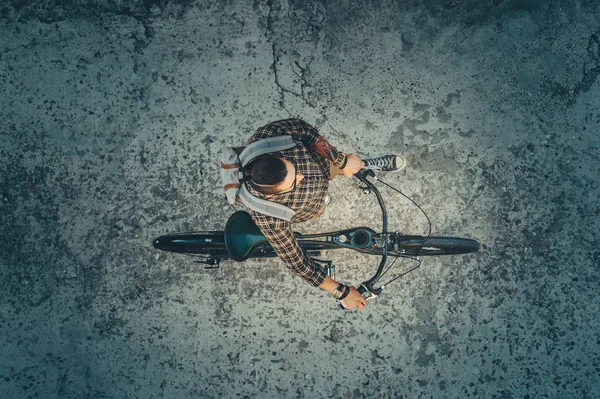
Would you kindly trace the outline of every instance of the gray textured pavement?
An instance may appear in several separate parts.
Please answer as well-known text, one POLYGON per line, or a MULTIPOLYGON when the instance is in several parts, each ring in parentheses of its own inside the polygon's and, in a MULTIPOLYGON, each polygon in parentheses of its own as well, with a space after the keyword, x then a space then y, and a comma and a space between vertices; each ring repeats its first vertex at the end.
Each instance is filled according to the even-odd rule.
MULTIPOLYGON (((6 0, 0 6, 0 398, 411 398, 600 398, 600 250, 598 246, 600 226, 600 4, 596 1, 348 1, 145 1, 6 0), (218 271, 207 271, 184 256, 154 251, 151 242, 158 235, 184 231, 221 229, 231 212, 219 185, 218 157, 222 146, 242 144, 258 126, 295 115, 316 126, 338 148, 367 157, 399 152, 411 162, 407 169, 384 177, 420 204, 432 220, 434 234, 473 237, 484 245, 478 254, 425 260, 420 268, 393 285, 363 312, 341 312, 329 296, 292 275, 278 260, 223 263, 218 271)), ((381 227, 374 197, 363 195, 351 179, 337 179, 331 186, 332 203, 320 220, 296 227, 305 233, 364 225, 381 227)), ((391 228, 409 233, 426 233, 427 223, 417 208, 385 188, 391 228)), ((341 251, 327 255, 336 262, 341 281, 356 284, 370 275, 378 259, 341 251)), ((413 264, 404 261, 397 270, 407 270, 413 264)))

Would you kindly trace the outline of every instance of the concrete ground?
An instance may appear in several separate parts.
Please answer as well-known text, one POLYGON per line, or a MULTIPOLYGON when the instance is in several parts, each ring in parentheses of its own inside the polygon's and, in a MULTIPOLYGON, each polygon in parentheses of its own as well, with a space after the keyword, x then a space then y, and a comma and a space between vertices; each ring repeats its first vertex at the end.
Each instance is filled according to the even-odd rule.
MULTIPOLYGON (((99 0, 5 0, 0 7, 0 397, 5 398, 464 398, 600 398, 599 202, 600 182, 600 2, 587 0, 521 2, 516 0, 317 1, 99 0), (222 146, 242 144, 261 124, 295 115, 316 126, 338 148, 367 157, 400 152, 411 162, 407 169, 384 178, 420 204, 432 220, 434 234, 473 237, 484 245, 477 254, 425 260, 420 268, 390 286, 362 312, 341 312, 329 296, 290 274, 278 260, 223 263, 217 271, 206 271, 186 256, 155 251, 150 243, 159 235, 183 231, 221 229, 234 209, 228 206, 220 186, 218 159, 222 146)), ((375 197, 362 195, 353 180, 340 178, 331 184, 332 203, 321 220, 296 227, 305 233, 363 225, 381 228, 375 197)), ((392 229, 421 234, 428 230, 424 216, 404 198, 384 188, 392 229)), ((325 255, 335 261, 341 281, 356 284, 370 276, 379 260, 339 250, 325 255)), ((396 270, 400 272, 413 266, 406 260, 396 270)))

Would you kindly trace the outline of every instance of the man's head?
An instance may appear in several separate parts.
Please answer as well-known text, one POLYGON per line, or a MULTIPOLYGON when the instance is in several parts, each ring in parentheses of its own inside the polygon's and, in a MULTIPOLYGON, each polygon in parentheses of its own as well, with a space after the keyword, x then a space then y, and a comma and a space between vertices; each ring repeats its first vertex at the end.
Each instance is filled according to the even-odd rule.
POLYGON ((267 155, 257 158, 244 168, 244 180, 248 182, 251 186, 260 192, 267 195, 289 192, 293 191, 297 184, 305 177, 298 170, 294 163, 279 157, 267 155))

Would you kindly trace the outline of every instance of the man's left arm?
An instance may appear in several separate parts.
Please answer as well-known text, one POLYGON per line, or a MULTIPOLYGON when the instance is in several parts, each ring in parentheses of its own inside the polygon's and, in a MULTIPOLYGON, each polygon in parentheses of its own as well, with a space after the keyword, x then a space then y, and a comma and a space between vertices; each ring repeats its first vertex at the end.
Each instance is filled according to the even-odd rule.
POLYGON ((359 158, 353 154, 347 154, 339 150, 328 142, 324 137, 320 135, 316 128, 304 121, 296 118, 291 118, 272 122, 258 129, 248 141, 249 144, 258 140, 266 138, 284 135, 291 135, 293 139, 303 143, 312 151, 317 153, 334 163, 334 165, 343 170, 342 174, 349 176, 353 175, 363 166, 359 158))
POLYGON ((326 140, 323 136, 320 136, 315 143, 307 148, 323 156, 330 161, 341 170, 341 174, 348 177, 352 176, 365 166, 363 162, 356 154, 349 154, 339 151, 326 140))
MULTIPOLYGON (((360 158, 354 154, 346 154, 330 144, 323 136, 319 135, 317 129, 305 122, 299 119, 288 119, 272 122, 260 128, 252 135, 248 141, 249 144, 265 138, 275 137, 285 135, 291 135, 294 140, 301 142, 311 151, 319 154, 331 162, 341 170, 341 174, 347 177, 351 177, 364 167, 364 164, 360 158)), ((242 148, 240 146, 240 153, 242 148)))
POLYGON ((260 216, 254 219, 257 225, 265 237, 277 254, 291 271, 295 273, 312 286, 318 286, 322 283, 326 276, 324 270, 313 261, 299 244, 292 230, 291 223, 279 220, 276 220, 271 223, 263 223, 269 219, 259 220, 260 216))

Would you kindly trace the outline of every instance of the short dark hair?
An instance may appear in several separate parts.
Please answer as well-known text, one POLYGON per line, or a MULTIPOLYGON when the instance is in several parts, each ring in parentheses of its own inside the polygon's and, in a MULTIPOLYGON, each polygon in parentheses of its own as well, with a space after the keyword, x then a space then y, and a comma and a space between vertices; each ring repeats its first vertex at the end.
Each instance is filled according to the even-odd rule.
POLYGON ((276 193, 275 187, 282 183, 285 179, 288 173, 286 165, 281 158, 271 155, 267 155, 255 159, 244 168, 244 180, 248 182, 255 189, 264 194, 272 194, 276 193))

